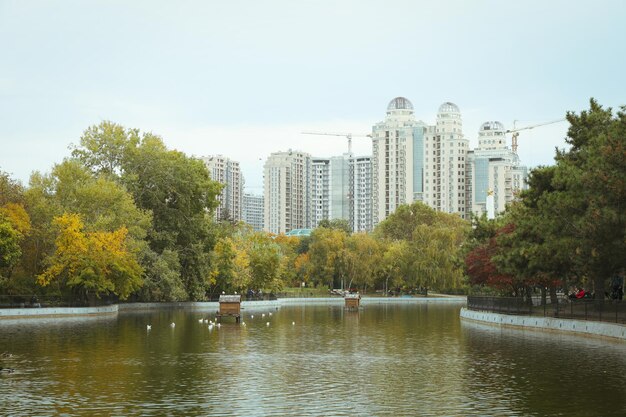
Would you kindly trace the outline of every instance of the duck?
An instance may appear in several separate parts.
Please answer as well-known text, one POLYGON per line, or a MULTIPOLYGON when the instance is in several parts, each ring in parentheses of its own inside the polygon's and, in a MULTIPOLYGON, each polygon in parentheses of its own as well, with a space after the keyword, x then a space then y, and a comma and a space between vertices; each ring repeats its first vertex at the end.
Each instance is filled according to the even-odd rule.
POLYGON ((15 370, 12 368, 4 368, 0 367, 0 373, 14 373, 15 370))

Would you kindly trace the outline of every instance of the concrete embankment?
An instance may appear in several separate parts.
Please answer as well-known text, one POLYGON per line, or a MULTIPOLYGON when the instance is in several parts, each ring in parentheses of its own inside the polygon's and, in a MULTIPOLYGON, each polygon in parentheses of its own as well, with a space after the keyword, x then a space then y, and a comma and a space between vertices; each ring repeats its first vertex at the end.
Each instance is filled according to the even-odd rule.
MULTIPOLYGON (((38 317, 57 317, 88 316, 110 314, 116 314, 120 312, 128 312, 161 309, 179 308, 213 312, 219 309, 219 302, 171 302, 169 303, 129 303, 100 307, 68 307, 46 308, 22 308, 0 309, 0 319, 24 319, 38 317)), ((240 308, 245 311, 252 311, 291 305, 344 305, 344 299, 340 297, 328 297, 324 298, 280 298, 276 300, 248 301, 243 301, 240 308)), ((462 303, 466 301, 465 297, 438 297, 362 297, 362 305, 381 304, 436 303, 462 303)))
POLYGON ((464 319, 499 326, 522 328, 544 331, 562 332, 587 336, 615 339, 626 341, 626 325, 614 323, 565 319, 546 317, 520 316, 470 310, 466 308, 461 308, 460 318, 464 319))
POLYGON ((117 314, 119 310, 118 305, 108 305, 110 306, 94 307, 62 307, 40 308, 22 308, 0 309, 0 319, 18 319, 25 318, 48 317, 65 317, 86 316, 113 315, 117 314))

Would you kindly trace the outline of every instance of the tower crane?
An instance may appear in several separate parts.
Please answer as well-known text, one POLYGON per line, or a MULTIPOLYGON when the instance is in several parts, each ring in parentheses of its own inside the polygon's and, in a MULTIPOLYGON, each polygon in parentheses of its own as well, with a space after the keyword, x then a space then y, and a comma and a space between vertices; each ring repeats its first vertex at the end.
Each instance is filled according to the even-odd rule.
POLYGON ((516 120, 514 120, 513 125, 513 129, 507 130, 506 133, 512 133, 512 139, 511 146, 513 153, 517 153, 518 144, 517 140, 519 135, 519 131, 532 129, 541 126, 549 125, 567 120, 565 118, 561 118, 561 119, 550 121, 532 125, 519 128, 516 128, 516 120))
POLYGON ((324 132, 322 132, 306 131, 300 133, 305 134, 314 135, 337 136, 346 137, 348 140, 348 152, 351 156, 352 154, 352 138, 355 137, 367 137, 369 138, 373 137, 369 134, 361 135, 354 135, 351 133, 324 132))

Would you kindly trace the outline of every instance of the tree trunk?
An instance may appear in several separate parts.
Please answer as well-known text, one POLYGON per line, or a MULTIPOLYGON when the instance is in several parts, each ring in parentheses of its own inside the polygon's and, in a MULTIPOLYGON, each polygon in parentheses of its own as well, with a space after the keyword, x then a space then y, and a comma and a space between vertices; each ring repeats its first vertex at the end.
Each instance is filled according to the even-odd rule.
POLYGON ((558 304, 558 301, 556 287, 555 285, 551 285, 549 288, 550 299, 552 304, 554 305, 558 304))
POLYGON ((547 304, 546 295, 547 291, 545 286, 542 286, 541 289, 541 305, 544 306, 547 304))
POLYGON ((530 286, 526 286, 525 289, 526 303, 530 306, 532 306, 532 290, 530 286))
POLYGON ((604 277, 595 276, 597 277, 594 280, 594 303, 596 306, 600 306, 604 303, 605 291, 605 281, 604 277))

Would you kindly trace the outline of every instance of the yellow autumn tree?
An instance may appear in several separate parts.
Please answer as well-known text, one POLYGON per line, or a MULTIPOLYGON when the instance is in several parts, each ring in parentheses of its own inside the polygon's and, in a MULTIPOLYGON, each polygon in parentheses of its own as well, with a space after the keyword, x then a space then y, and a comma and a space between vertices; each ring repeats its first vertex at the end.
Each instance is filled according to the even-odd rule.
POLYGON ((30 218, 23 205, 21 204, 9 202, 0 208, 0 215, 4 215, 12 225, 15 230, 19 232, 23 236, 28 235, 31 229, 31 223, 30 218))
POLYGON ((37 277, 37 282, 44 287, 57 280, 71 288, 77 289, 86 297, 93 295, 98 296, 110 293, 118 295, 121 299, 125 299, 134 291, 140 288, 142 282, 141 278, 143 271, 134 254, 129 251, 126 245, 126 240, 128 233, 127 227, 122 227, 112 232, 105 232, 99 231, 87 233, 83 231, 83 224, 79 215, 67 213, 54 219, 54 224, 60 229, 55 242, 55 252, 48 260, 48 268, 37 277))

